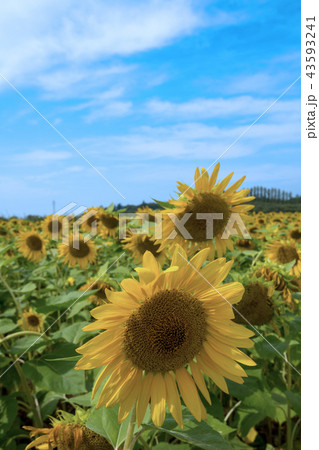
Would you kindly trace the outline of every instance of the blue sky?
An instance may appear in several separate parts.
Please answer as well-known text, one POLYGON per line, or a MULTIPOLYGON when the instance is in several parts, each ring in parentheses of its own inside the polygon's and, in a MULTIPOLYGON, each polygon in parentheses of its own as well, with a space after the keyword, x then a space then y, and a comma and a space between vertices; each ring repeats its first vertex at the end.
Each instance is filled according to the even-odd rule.
MULTIPOLYGON (((196 166, 209 167, 273 102, 300 74, 300 2, 284 0, 228 1, 173 0, 135 1, 15 0, 0 4, 0 71, 74 146, 123 196, 118 193, 100 176, 0 77, 0 147, 2 166, 0 177, 1 204, 0 215, 50 214, 54 199, 58 210, 71 202, 86 206, 135 203, 157 199, 166 200, 176 192, 176 180, 192 183, 196 166)), ((221 159, 221 176, 235 170, 234 180, 246 174, 245 187, 260 185, 300 193, 300 79, 221 159)))

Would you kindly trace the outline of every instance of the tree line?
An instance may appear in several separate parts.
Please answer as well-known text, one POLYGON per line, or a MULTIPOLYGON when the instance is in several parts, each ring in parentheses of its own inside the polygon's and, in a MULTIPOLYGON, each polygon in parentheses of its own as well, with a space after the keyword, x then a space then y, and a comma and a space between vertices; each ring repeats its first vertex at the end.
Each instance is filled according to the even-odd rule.
POLYGON ((267 188, 260 186, 255 186, 250 189, 250 195, 256 197, 256 199, 259 199, 267 201, 275 201, 286 202, 297 201, 301 200, 299 195, 293 196, 292 192, 288 192, 284 190, 282 190, 278 188, 267 188))

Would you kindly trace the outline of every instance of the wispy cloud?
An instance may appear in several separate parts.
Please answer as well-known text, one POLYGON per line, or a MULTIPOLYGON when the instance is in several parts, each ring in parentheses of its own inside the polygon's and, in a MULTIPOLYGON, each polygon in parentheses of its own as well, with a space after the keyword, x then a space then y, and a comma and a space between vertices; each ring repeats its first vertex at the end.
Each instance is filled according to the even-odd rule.
POLYGON ((13 162, 28 165, 43 165, 55 162, 67 160, 73 156, 70 152, 60 151, 36 150, 25 152, 26 153, 20 153, 10 156, 6 159, 13 162))

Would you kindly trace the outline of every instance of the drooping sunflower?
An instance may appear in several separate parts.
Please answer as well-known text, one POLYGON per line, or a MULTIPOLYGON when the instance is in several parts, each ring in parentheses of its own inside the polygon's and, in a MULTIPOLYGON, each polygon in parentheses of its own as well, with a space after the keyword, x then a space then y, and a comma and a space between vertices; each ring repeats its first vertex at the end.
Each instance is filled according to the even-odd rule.
POLYGON ((232 213, 239 213, 243 220, 243 216, 255 206, 243 204, 254 199, 254 197, 247 197, 250 189, 237 190, 245 180, 245 175, 226 190, 226 188, 233 175, 233 172, 226 177, 220 182, 216 184, 220 166, 219 162, 215 167, 210 177, 206 169, 202 168, 201 173, 198 167, 195 172, 194 181, 194 188, 178 181, 179 199, 172 199, 168 202, 175 208, 163 210, 163 234, 162 247, 178 243, 186 249, 190 246, 190 252, 201 248, 210 247, 214 255, 216 249, 218 257, 223 256, 228 248, 233 251, 233 245, 231 239, 223 235, 227 224, 232 213), (206 219, 202 218, 197 218, 197 214, 207 214, 214 213, 222 214, 222 219, 214 219, 213 224, 213 239, 207 239, 207 228, 206 219), (181 221, 185 214, 191 214, 184 225, 191 238, 185 239, 170 217, 171 212, 181 221), (177 233, 176 237, 170 239, 170 235, 175 231, 177 233))
POLYGON ((271 260, 280 264, 286 264, 295 260, 295 263, 291 269, 289 273, 296 276, 296 277, 300 277, 301 271, 301 265, 300 250, 298 250, 294 241, 276 241, 268 244, 265 249, 265 256, 271 260))
POLYGON ((42 435, 39 436, 27 446, 25 450, 28 450, 35 447, 42 450, 51 450, 56 448, 59 450, 90 450, 94 449, 99 450, 112 450, 113 446, 102 436, 85 426, 83 422, 77 414, 74 416, 64 411, 59 411, 58 419, 51 417, 51 428, 38 428, 30 426, 23 426, 23 428, 29 431, 32 438, 38 435, 42 435))
POLYGON ((43 323, 43 319, 42 315, 37 313, 30 307, 27 311, 23 312, 23 316, 21 321, 21 325, 27 330, 30 331, 40 332, 42 329, 43 323))
POLYGON ((98 230, 102 237, 113 237, 115 238, 119 223, 119 221, 118 217, 103 210, 105 209, 101 208, 100 208, 98 216, 99 221, 98 223, 99 225, 98 230))
POLYGON ((203 267, 210 249, 201 250, 188 263, 186 253, 180 246, 176 246, 170 268, 162 272, 155 257, 148 250, 143 257, 143 267, 136 269, 140 280, 126 279, 121 282, 122 292, 105 291, 110 303, 93 309, 90 314, 98 320, 84 327, 84 331, 104 330, 99 334, 76 350, 83 356, 75 368, 85 370, 102 367, 93 389, 93 396, 109 376, 99 396, 97 408, 104 406, 109 407, 120 404, 118 419, 122 423, 135 403, 138 426, 142 423, 148 403, 150 402, 152 419, 156 426, 161 426, 164 421, 166 404, 177 423, 182 427, 181 396, 189 410, 198 421, 206 417, 206 412, 198 393, 198 389, 210 404, 210 398, 203 376, 204 372, 223 392, 228 392, 225 378, 241 384, 246 373, 238 363, 256 365, 253 361, 238 348, 252 347, 253 343, 249 338, 254 334, 249 330, 233 322, 234 315, 232 305, 240 301, 244 289, 240 283, 221 284, 231 269, 232 262, 225 262, 224 258, 214 260, 203 267))
POLYGON ((129 230, 127 233, 127 238, 123 242, 123 247, 128 250, 132 252, 134 260, 138 263, 141 263, 143 259, 143 256, 146 251, 150 251, 157 260, 162 264, 163 264, 166 258, 166 253, 165 249, 160 250, 161 245, 155 239, 152 235, 147 234, 143 234, 133 233, 129 230))
POLYGON ((17 247, 24 257, 32 261, 39 262, 46 254, 45 241, 38 232, 34 231, 24 231, 19 233, 17 243, 17 247))
POLYGON ((59 257, 63 258, 63 262, 70 266, 74 266, 78 263, 81 269, 88 267, 88 265, 94 263, 96 259, 97 252, 95 244, 90 240, 84 243, 84 239, 82 235, 79 235, 79 239, 74 239, 74 235, 70 234, 68 244, 60 243, 58 247, 59 257))
POLYGON ((43 235, 53 240, 57 240, 62 237, 63 225, 63 216, 60 216, 51 214, 44 219, 41 225, 42 227, 42 231, 43 235))
POLYGON ((114 290, 114 288, 108 283, 104 281, 89 279, 87 283, 80 287, 79 291, 97 290, 97 292, 96 293, 91 295, 88 299, 88 301, 97 306, 104 305, 105 303, 109 303, 109 302, 106 296, 105 291, 106 289, 110 290, 114 290))
POLYGON ((250 283, 245 287, 245 291, 242 299, 236 307, 234 314, 235 314, 235 322, 241 324, 246 324, 248 322, 253 325, 262 325, 268 323, 272 319, 274 312, 274 306, 271 297, 274 291, 274 288, 270 286, 266 286, 262 283, 257 281, 257 282, 250 283))

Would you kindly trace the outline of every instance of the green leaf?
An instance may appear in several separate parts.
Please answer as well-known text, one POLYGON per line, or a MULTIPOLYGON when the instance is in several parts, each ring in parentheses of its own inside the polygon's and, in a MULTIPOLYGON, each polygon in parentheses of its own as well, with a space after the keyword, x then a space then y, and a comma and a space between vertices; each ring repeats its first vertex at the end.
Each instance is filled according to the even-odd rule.
POLYGON ((157 200, 152 198, 152 200, 156 202, 159 205, 165 209, 175 209, 176 207, 168 202, 162 201, 157 200))
POLYGON ((64 310, 75 305, 78 300, 83 300, 91 295, 91 291, 85 292, 73 291, 62 295, 53 297, 49 297, 46 301, 44 305, 39 305, 37 309, 41 313, 48 313, 54 311, 60 310, 64 310))
POLYGON ((16 323, 11 320, 7 318, 2 318, 4 319, 0 319, 0 330, 1 334, 5 334, 17 328, 18 326, 16 323))
POLYGON ((17 290, 19 292, 26 293, 36 290, 36 284, 32 282, 28 282, 30 283, 24 284, 22 288, 17 290))
POLYGON ((95 407, 91 409, 90 414, 86 423, 86 426, 94 431, 99 434, 105 437, 113 446, 116 449, 124 442, 129 421, 129 417, 121 424, 118 423, 118 409, 119 409, 118 405, 112 408, 106 408, 104 407, 97 409, 95 407))
POLYGON ((290 391, 286 391, 285 394, 294 411, 297 413, 300 418, 301 415, 301 396, 299 393, 295 393, 290 391))
POLYGON ((273 360, 277 356, 281 356, 276 352, 278 352, 282 355, 288 347, 288 342, 282 339, 279 339, 277 335, 272 334, 267 336, 267 342, 263 339, 257 343, 255 339, 255 349, 260 357, 273 360))
POLYGON ((204 421, 197 423, 193 417, 187 414, 188 416, 184 415, 183 426, 183 431, 177 428, 175 420, 168 416, 162 427, 155 427, 153 424, 143 425, 143 428, 162 431, 171 435, 180 440, 196 446, 196 448, 200 448, 208 450, 229 450, 234 448, 230 442, 225 440, 220 434, 204 421))
POLYGON ((249 433, 250 429, 264 419, 265 416, 261 413, 257 412, 252 412, 245 416, 243 420, 241 421, 240 425, 241 435, 244 437, 249 433))
POLYGON ((249 407, 254 409, 265 417, 274 418, 276 413, 276 409, 272 398, 270 394, 266 392, 264 392, 260 391, 256 391, 248 397, 244 398, 242 402, 245 406, 249 407))
POLYGON ((15 419, 17 414, 18 407, 16 399, 10 396, 9 396, 1 398, 0 401, 0 421, 1 425, 0 430, 0 439, 4 438, 7 431, 9 430, 15 419))

